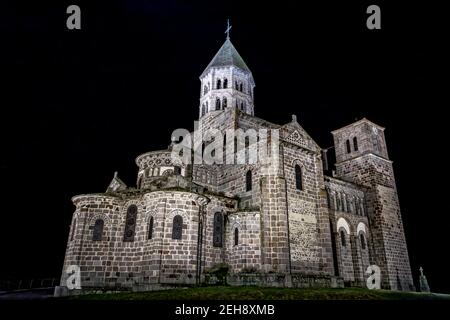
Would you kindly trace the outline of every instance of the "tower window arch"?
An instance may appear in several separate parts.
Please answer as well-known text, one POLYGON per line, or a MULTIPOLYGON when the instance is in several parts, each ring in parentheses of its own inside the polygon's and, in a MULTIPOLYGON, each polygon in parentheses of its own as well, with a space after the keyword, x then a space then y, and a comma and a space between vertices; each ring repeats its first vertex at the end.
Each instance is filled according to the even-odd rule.
POLYGON ((347 138, 346 143, 346 148, 347 154, 351 153, 351 149, 350 142, 347 138))
POLYGON ((297 164, 295 166, 295 177, 296 189, 299 190, 303 190, 303 184, 302 171, 301 167, 297 164))
POLYGON ((148 224, 148 230, 147 239, 149 239, 149 240, 153 238, 153 232, 154 222, 154 218, 155 217, 151 216, 148 224))
POLYGON ((227 99, 225 96, 222 101, 222 109, 225 109, 227 106, 227 99))
POLYGON ((133 204, 128 207, 127 211, 125 228, 123 241, 126 242, 134 242, 137 213, 137 206, 133 204))
POLYGON ((246 174, 246 191, 251 191, 252 189, 252 171, 250 170, 248 170, 246 174))
POLYGON ((354 151, 358 151, 358 144, 357 137, 354 137, 353 139, 353 143, 354 151))
POLYGON ((244 104, 242 101, 240 106, 241 108, 239 109, 244 110, 244 104))
POLYGON ((213 246, 216 247, 222 247, 223 245, 223 216, 221 212, 217 212, 214 214, 213 233, 213 246))
POLYGON ((217 81, 217 86, 216 84, 217 89, 221 89, 222 85, 221 87, 221 81, 219 78, 217 81))
POLYGON ((216 110, 220 110, 221 106, 221 103, 219 98, 217 98, 216 101, 216 110))
POLYGON ((104 225, 104 221, 101 219, 97 219, 95 222, 94 226, 93 231, 92 241, 101 241, 102 239, 104 225))
POLYGON ((360 235, 360 239, 361 247, 363 250, 366 249, 366 241, 363 233, 361 231, 360 235))
POLYGON ((342 230, 340 231, 341 243, 342 247, 345 247, 346 245, 346 238, 344 230, 342 230))
POLYGON ((176 215, 173 219, 172 232, 172 239, 179 240, 183 239, 182 238, 182 230, 183 220, 181 216, 180 215, 176 215))
POLYGON ((243 85, 241 82, 239 86, 239 91, 243 92, 243 85))
POLYGON ((239 90, 239 86, 238 81, 235 81, 235 84, 236 90, 239 90))
POLYGON ((239 232, 238 228, 235 228, 234 231, 234 244, 236 247, 239 243, 239 232))
POLYGON ((223 88, 226 89, 227 89, 228 85, 228 79, 226 78, 224 78, 223 83, 223 88))

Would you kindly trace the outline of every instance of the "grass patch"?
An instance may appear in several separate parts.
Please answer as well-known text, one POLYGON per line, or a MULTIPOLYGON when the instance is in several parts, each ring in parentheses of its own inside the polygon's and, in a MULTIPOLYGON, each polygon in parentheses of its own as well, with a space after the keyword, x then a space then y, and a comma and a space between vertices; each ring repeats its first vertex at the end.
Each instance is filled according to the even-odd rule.
POLYGON ((322 288, 277 288, 243 287, 216 286, 212 287, 205 287, 183 288, 157 291, 139 292, 130 292, 103 294, 92 294, 68 297, 69 299, 82 300, 437 300, 450 300, 450 295, 429 293, 399 292, 384 290, 371 290, 360 288, 348 288, 342 289, 322 288))

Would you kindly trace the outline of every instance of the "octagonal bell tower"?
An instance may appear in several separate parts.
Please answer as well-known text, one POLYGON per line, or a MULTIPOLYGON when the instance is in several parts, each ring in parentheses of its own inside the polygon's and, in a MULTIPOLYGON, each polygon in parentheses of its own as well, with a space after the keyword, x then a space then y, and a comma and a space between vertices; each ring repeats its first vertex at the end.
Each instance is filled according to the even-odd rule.
POLYGON ((228 108, 236 108, 250 115, 254 115, 254 88, 255 86, 252 74, 242 58, 233 45, 230 40, 229 35, 227 35, 227 39, 209 64, 200 76, 201 86, 199 113, 199 119, 207 114, 213 112, 219 112, 228 108))

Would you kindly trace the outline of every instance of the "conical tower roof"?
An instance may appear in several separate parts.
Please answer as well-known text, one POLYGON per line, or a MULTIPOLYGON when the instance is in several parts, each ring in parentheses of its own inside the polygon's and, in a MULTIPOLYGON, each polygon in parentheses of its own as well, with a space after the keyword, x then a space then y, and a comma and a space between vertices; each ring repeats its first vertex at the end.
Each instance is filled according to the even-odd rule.
POLYGON ((231 42, 228 37, 222 46, 203 72, 201 76, 205 74, 209 68, 213 67, 234 66, 244 71, 251 73, 244 61, 231 42))

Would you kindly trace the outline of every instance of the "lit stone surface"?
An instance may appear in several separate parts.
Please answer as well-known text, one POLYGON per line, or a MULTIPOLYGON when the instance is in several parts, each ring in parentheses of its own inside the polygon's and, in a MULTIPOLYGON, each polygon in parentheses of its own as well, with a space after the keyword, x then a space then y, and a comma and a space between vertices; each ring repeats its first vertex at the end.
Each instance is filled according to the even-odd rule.
MULTIPOLYGON (((324 176, 321 149, 300 125, 295 116, 285 125, 274 124, 254 116, 253 91, 254 83, 250 70, 228 40, 201 76, 200 119, 199 130, 204 133, 210 127, 224 132, 228 129, 279 129, 278 165, 253 164, 187 165, 172 162, 170 149, 145 153, 136 159, 138 169, 136 189, 128 187, 115 175, 105 193, 81 195, 72 198, 75 208, 69 234, 63 270, 74 264, 81 267, 81 284, 84 291, 107 289, 150 290, 166 286, 219 281, 219 276, 214 271, 221 267, 228 267, 228 283, 235 285, 293 286, 298 287, 321 286, 365 285, 365 269, 371 264, 377 264, 382 270, 382 286, 387 289, 410 290, 413 286, 392 165, 388 156, 382 127, 364 119, 333 132, 337 163, 334 177, 324 176), (94 228, 99 218, 104 222, 100 240, 93 241, 94 228), (128 215, 129 208, 132 204, 138 208, 135 218, 128 215), (222 224, 213 221, 216 213, 221 213, 222 224), (249 169, 251 173, 250 191, 246 179, 249 169), (212 241, 220 230, 220 241, 212 241), (227 106, 223 107, 223 98, 227 98, 227 106), (222 106, 216 110, 217 98, 222 106), (217 88, 218 79, 222 87, 217 88)), ((61 287, 66 285, 67 274, 62 272, 61 287)))

